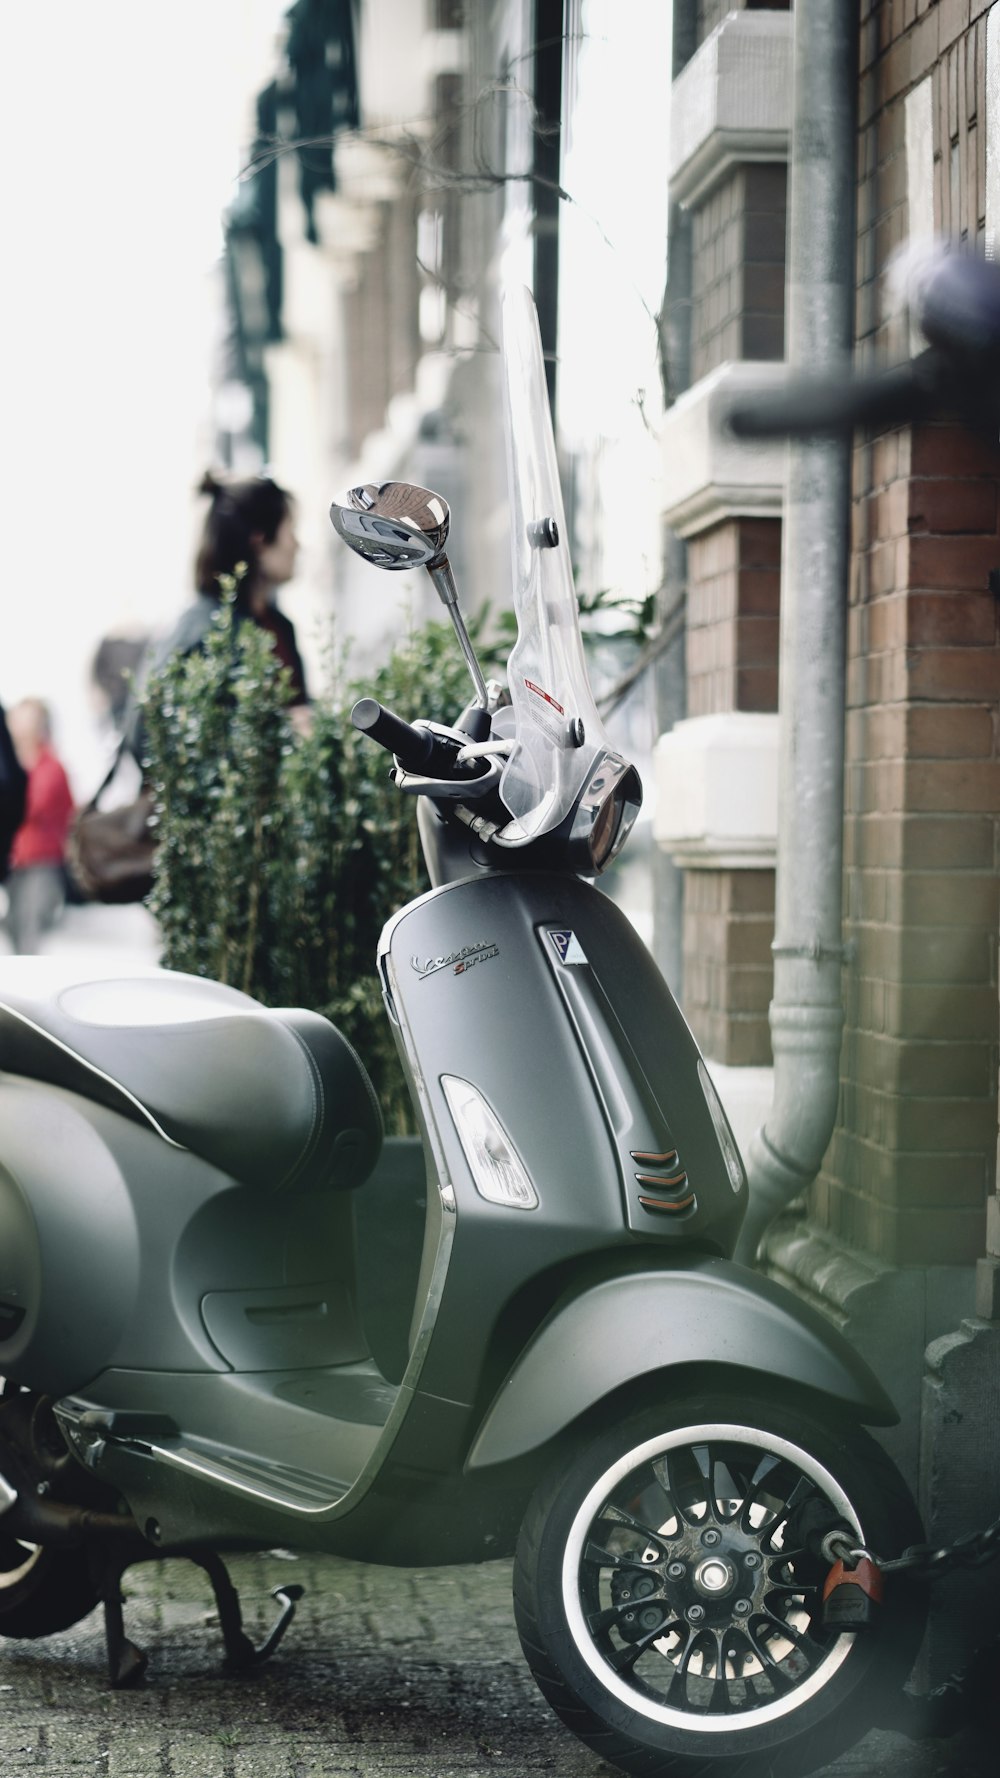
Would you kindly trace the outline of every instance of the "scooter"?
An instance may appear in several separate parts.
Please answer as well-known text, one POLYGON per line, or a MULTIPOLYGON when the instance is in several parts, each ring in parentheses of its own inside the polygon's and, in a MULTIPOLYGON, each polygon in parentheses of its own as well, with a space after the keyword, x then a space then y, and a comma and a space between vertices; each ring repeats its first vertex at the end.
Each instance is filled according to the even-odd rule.
POLYGON ((405 1373, 394 1383, 375 1364, 358 1308, 353 1200, 379 1165, 381 1116, 362 1063, 334 1026, 312 1012, 267 1009, 230 987, 168 971, 71 977, 56 959, 14 959, 0 964, 0 1635, 44 1637, 104 1603, 111 1684, 133 1683, 146 1661, 124 1632, 119 1581, 129 1564, 185 1557, 201 1565, 214 1587, 228 1662, 248 1668, 274 1651, 296 1605, 293 1587, 265 1644, 252 1646, 220 1552, 285 1546, 421 1567, 514 1555, 514 1609, 527 1659, 545 1695, 575 1734, 625 1770, 664 1773, 805 1771, 861 1735, 907 1677, 922 1630, 920 1601, 901 1584, 881 1606, 842 1569, 918 1539, 920 1526, 905 1484, 862 1423, 892 1424, 896 1411, 864 1363, 818 1314, 730 1259, 747 1203, 745 1169, 711 1077, 671 994, 630 922, 593 881, 622 849, 641 802, 638 774, 609 742, 586 679, 533 303, 523 290, 505 300, 503 370, 517 635, 505 690, 483 678, 456 599, 444 499, 403 483, 361 486, 330 513, 340 537, 377 568, 428 568, 469 664, 475 697, 453 726, 404 719, 364 698, 353 721, 391 754, 399 792, 414 796, 432 887, 387 922, 376 965, 427 1156, 427 1205, 405 1373))

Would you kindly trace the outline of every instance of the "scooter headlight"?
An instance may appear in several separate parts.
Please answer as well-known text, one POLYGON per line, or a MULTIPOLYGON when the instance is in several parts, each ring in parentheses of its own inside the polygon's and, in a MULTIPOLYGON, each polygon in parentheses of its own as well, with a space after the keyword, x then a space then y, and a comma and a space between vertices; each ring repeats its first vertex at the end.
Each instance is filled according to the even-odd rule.
POLYGON ((539 1200, 531 1181, 496 1116, 475 1087, 460 1078, 444 1075, 441 1084, 478 1192, 487 1201, 509 1207, 529 1210, 538 1207, 539 1200))
POLYGON ((641 781, 634 767, 615 755, 606 755, 597 764, 579 805, 572 840, 576 842, 581 826, 589 855, 589 874, 599 874, 607 867, 622 848, 640 810, 642 799, 641 781))

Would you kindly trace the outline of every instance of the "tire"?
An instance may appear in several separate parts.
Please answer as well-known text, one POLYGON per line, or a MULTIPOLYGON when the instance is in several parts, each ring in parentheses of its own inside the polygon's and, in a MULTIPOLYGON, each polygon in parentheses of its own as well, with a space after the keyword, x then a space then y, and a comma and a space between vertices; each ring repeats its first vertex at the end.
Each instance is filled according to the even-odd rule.
POLYGON ((884 1603, 872 1624, 854 1633, 823 1628, 820 1621, 821 1590, 829 1564, 809 1552, 795 1523, 809 1500, 813 1526, 843 1517, 860 1533, 859 1540, 884 1558, 923 1538, 919 1518, 903 1479, 875 1441, 823 1401, 804 1394, 708 1386, 668 1396, 577 1444, 536 1491, 522 1526, 514 1567, 514 1611, 522 1646, 539 1687, 565 1725, 604 1759, 644 1778, 788 1778, 826 1763, 872 1728, 904 1684, 921 1642, 925 1613, 923 1590, 901 1576, 887 1580, 884 1603))
MULTIPOLYGON (((47 1548, 16 1538, 4 1529, 4 1520, 0 1517, 0 1636, 29 1639, 47 1636, 73 1626, 97 1605, 99 1597, 84 1548, 47 1548)), ((7 1467, 30 1486, 42 1480, 50 1487, 48 1477, 31 1458, 37 1438, 58 1454, 63 1448, 61 1436, 51 1432, 38 1397, 0 1378, 0 1477, 7 1467)))
POLYGON ((0 1535, 0 1636, 26 1639, 43 1637, 71 1627, 90 1612, 98 1602, 99 1594, 90 1574, 85 1551, 81 1549, 54 1550, 28 1544, 0 1535))

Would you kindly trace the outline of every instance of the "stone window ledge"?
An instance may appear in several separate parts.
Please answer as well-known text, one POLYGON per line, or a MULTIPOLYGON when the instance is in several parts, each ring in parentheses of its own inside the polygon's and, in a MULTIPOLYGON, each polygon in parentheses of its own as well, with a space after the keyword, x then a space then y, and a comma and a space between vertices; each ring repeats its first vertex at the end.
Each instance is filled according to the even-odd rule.
POLYGON ((734 163, 787 160, 791 120, 792 66, 792 16, 789 12, 751 11, 731 12, 709 36, 672 84, 669 180, 671 197, 686 207, 701 202, 734 163))
POLYGON ((721 365, 687 391, 669 409, 662 424, 663 447, 660 508, 666 521, 681 537, 692 537, 727 519, 740 516, 781 516, 787 447, 783 440, 748 443, 728 435, 723 422, 731 402, 780 385, 787 373, 782 362, 740 361, 721 365))
POLYGON ((778 795, 778 715, 770 713, 731 712, 684 719, 659 738, 654 751, 655 805, 653 819, 654 838, 682 869, 775 868, 778 795))

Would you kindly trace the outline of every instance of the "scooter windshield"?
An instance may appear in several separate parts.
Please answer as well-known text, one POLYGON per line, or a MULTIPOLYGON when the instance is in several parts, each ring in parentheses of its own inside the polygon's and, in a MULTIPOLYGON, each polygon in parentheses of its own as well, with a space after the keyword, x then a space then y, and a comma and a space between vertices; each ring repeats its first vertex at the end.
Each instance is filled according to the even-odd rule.
POLYGON ((508 661, 508 682, 515 725, 514 745, 500 782, 500 795, 513 820, 504 831, 505 844, 522 844, 556 828, 576 803, 598 756, 610 748, 589 684, 579 626, 536 311, 529 289, 521 286, 504 294, 502 317, 502 367, 511 529, 513 599, 519 635, 508 661))

